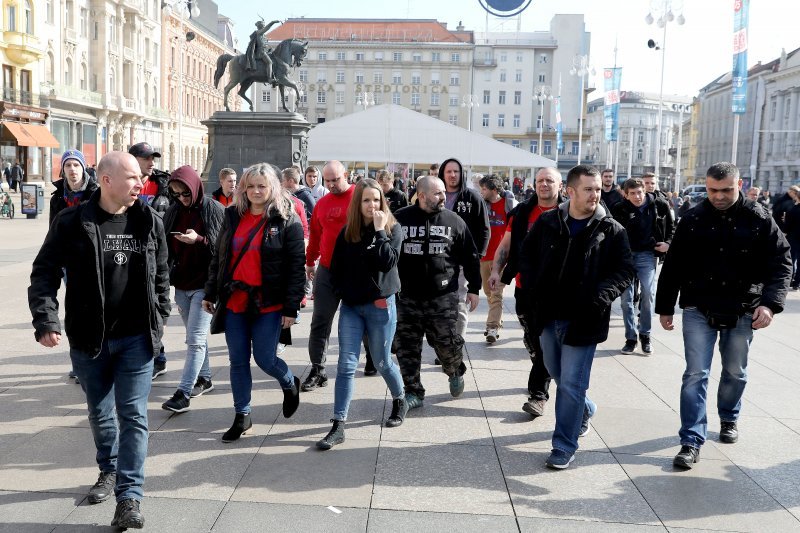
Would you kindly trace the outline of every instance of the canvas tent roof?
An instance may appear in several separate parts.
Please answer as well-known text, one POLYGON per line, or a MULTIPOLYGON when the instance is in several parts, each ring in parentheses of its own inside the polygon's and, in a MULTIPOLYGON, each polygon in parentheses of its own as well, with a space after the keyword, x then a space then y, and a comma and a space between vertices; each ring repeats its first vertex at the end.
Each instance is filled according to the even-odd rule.
POLYGON ((536 168, 556 166, 555 161, 526 151, 398 105, 385 104, 372 107, 316 126, 309 133, 308 159, 312 161, 325 161, 333 159, 356 162, 429 164, 454 156, 465 165, 522 168, 536 168))

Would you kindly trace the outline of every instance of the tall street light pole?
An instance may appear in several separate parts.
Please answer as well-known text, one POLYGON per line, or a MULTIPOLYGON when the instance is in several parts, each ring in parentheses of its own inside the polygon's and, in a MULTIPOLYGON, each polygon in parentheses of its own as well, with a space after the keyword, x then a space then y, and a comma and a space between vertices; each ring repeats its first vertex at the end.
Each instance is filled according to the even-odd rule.
MULTIPOLYGON (((375 98, 373 93, 369 92, 360 92, 358 94, 356 104, 363 106, 365 111, 370 106, 375 106, 375 98)), ((364 178, 369 178, 369 171, 368 162, 364 160, 364 170, 365 168, 364 178)))
POLYGON ((578 145, 577 164, 580 165, 582 153, 582 136, 585 92, 585 78, 587 74, 595 75, 595 70, 591 65, 590 60, 588 55, 576 55, 573 59, 573 65, 569 74, 580 76, 580 100, 579 123, 579 132, 578 145))
MULTIPOLYGON (((651 10, 645 18, 646 24, 651 25, 655 22, 659 28, 663 28, 662 40, 660 46, 651 39, 648 42, 648 46, 657 50, 661 49, 662 60, 661 64, 660 87, 659 99, 656 130, 656 146, 654 172, 656 175, 656 182, 658 183, 660 177, 661 135, 663 112, 663 95, 665 60, 665 47, 668 23, 674 21, 679 25, 685 24, 685 19, 682 13, 675 15, 672 6, 672 0, 651 0, 651 10)), ((682 7, 682 2, 676 2, 676 6, 682 7)))
MULTIPOLYGON (((462 102, 461 106, 468 109, 468 131, 472 133, 472 124, 473 108, 480 106, 477 95, 471 94, 462 95, 462 102)), ((468 176, 472 175, 472 138, 471 134, 469 140, 469 145, 468 176)))
POLYGON ((552 88, 547 85, 540 85, 535 88, 534 97, 538 102, 540 107, 539 122, 538 126, 539 130, 538 155, 542 155, 544 120, 543 106, 545 101, 552 101, 553 98, 552 93, 552 88))

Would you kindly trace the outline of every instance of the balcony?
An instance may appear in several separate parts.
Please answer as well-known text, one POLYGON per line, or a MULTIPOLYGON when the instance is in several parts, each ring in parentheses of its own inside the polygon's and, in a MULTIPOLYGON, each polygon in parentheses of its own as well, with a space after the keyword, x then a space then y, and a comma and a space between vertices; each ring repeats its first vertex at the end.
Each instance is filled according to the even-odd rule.
POLYGON ((146 109, 146 114, 150 116, 154 117, 160 120, 168 120, 170 117, 170 113, 159 107, 148 106, 146 109))
POLYGON ((493 68, 497 67, 497 59, 493 58, 473 58, 473 66, 476 68, 493 68))
MULTIPOLYGON (((56 99, 65 100, 71 100, 91 105, 101 106, 103 101, 100 93, 83 89, 70 85, 50 83, 47 91, 43 90, 44 94, 49 94, 48 100, 56 99)), ((42 84, 43 89, 47 86, 42 84)))
POLYGON ((3 36, 6 43, 6 54, 12 61, 19 65, 24 66, 38 61, 45 54, 40 48, 40 43, 38 38, 32 35, 25 33, 13 31, 4 31, 3 36))
POLYGON ((3 102, 41 107, 45 107, 47 103, 42 101, 43 97, 39 94, 28 91, 22 91, 9 88, 2 88, 2 98, 3 102))
POLYGON ((78 40, 78 34, 76 29, 70 28, 66 28, 65 31, 65 41, 75 44, 77 44, 78 40))
POLYGON ((123 49, 123 58, 124 60, 133 62, 135 57, 135 54, 133 49, 129 47, 125 46, 123 49))

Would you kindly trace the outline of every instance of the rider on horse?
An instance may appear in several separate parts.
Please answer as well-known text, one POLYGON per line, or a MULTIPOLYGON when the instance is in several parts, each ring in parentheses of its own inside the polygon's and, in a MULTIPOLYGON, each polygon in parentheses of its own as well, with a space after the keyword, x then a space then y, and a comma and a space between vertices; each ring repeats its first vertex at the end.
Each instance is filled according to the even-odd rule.
POLYGON ((246 50, 246 62, 247 60, 246 70, 251 71, 258 70, 258 60, 263 61, 266 66, 267 78, 273 80, 272 61, 268 53, 270 50, 268 47, 266 40, 263 36, 272 26, 280 22, 279 20, 275 20, 266 25, 262 19, 256 22, 257 30, 250 35, 250 41, 246 50))

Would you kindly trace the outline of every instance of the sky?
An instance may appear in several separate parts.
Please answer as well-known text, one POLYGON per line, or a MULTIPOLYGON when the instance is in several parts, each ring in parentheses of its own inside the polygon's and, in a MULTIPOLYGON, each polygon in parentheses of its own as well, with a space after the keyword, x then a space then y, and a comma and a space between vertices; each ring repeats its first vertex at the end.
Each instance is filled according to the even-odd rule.
MULTIPOLYGON (((602 91, 602 69, 614 66, 616 45, 616 65, 622 67, 621 90, 658 93, 660 88, 662 52, 648 49, 647 39, 664 42, 664 30, 644 22, 648 12, 663 12, 665 3, 671 5, 676 16, 681 12, 687 21, 679 26, 675 21, 668 23, 664 52, 664 94, 695 96, 699 90, 732 67, 733 0, 551 0, 533 0, 521 17, 521 31, 547 31, 554 14, 585 14, 586 30, 591 33, 590 60, 597 73, 589 83, 602 91)), ((246 47, 248 37, 260 15, 267 21, 297 17, 316 18, 395 18, 436 19, 454 29, 461 20, 466 29, 483 32, 487 27, 487 17, 478 0, 292 0, 288 2, 269 1, 257 4, 240 0, 217 0, 220 13, 233 19, 240 51, 246 47)), ((796 29, 800 14, 800 2, 793 0, 751 0, 748 60, 750 66, 778 58, 783 47, 788 52, 800 46, 800 33, 796 29)), ((517 19, 504 19, 488 16, 488 31, 517 31, 517 19)))

